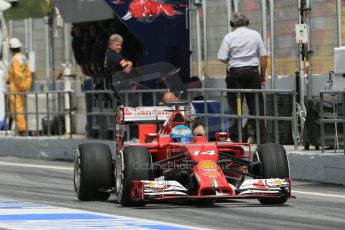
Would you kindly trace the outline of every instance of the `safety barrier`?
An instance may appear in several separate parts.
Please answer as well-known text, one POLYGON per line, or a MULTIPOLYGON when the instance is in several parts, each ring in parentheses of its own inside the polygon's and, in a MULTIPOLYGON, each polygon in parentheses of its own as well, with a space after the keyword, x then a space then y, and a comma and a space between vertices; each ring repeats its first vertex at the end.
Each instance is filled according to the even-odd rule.
MULTIPOLYGON (((291 123, 291 127, 288 131, 293 137, 293 143, 296 150, 297 146, 296 135, 292 135, 293 130, 297 130, 297 121, 296 114, 292 111, 296 111, 296 94, 294 90, 271 90, 249 89, 225 89, 204 88, 200 89, 188 89, 187 92, 178 92, 180 99, 184 100, 192 101, 195 95, 202 95, 203 99, 203 113, 196 113, 197 116, 208 118, 218 118, 221 120, 221 124, 220 130, 227 131, 225 125, 227 119, 238 119, 238 129, 240 130, 243 123, 247 120, 255 120, 256 143, 260 144, 260 131, 259 124, 260 120, 264 120, 267 123, 272 121, 273 142, 279 143, 279 132, 278 128, 279 126, 278 121, 286 121, 291 123), (237 94, 240 99, 242 94, 255 94, 255 106, 257 113, 254 115, 250 115, 241 113, 236 115, 230 114, 225 110, 228 106, 226 96, 228 92, 237 94), (283 116, 279 115, 278 106, 278 95, 287 95, 291 97, 291 103, 292 105, 291 112, 287 115, 283 116), (219 113, 208 113, 208 100, 218 100, 221 106, 219 113), (273 97, 272 114, 268 115, 267 113, 269 104, 267 103, 267 99, 269 96, 273 97), (260 105, 258 97, 262 93, 265 101, 264 105, 260 105), (259 115, 258 112, 261 106, 264 106, 265 115, 259 115)), ((151 93, 153 102, 155 105, 159 101, 157 95, 165 90, 124 90, 119 92, 123 99, 123 104, 126 106, 133 106, 133 97, 136 105, 140 106, 144 105, 145 99, 144 94, 151 93)), ((209 128, 208 119, 206 119, 205 126, 207 131, 209 128)), ((242 135, 239 131, 239 140, 242 141, 242 135)))
POLYGON ((115 120, 114 114, 115 114, 117 99, 116 99, 114 91, 106 90, 85 90, 86 108, 87 123, 86 126, 87 132, 87 136, 92 138, 96 137, 100 139, 109 139, 111 136, 114 137, 115 123, 114 118, 115 120))
MULTIPOLYGON (((27 92, 9 93, 5 93, 6 103, 6 120, 11 124, 6 124, 5 133, 6 137, 10 133, 11 127, 17 115, 24 115, 26 123, 27 130, 24 135, 37 136, 45 135, 46 136, 56 135, 61 136, 66 134, 66 129, 70 139, 72 136, 72 103, 72 91, 44 91, 42 92, 27 92), (25 103, 24 112, 20 112, 16 111, 17 100, 16 99, 22 96, 24 96, 25 103), (10 97, 13 97, 14 105, 14 110, 12 113, 9 108, 9 103, 10 97)), ((18 136, 18 128, 16 123, 15 128, 14 136, 18 136)))
MULTIPOLYGON (((338 124, 341 123, 342 125, 342 144, 345 145, 345 90, 321 90, 320 93, 320 104, 321 102, 320 111, 320 118, 321 134, 320 132, 321 138, 321 150, 323 154, 325 151, 325 125, 328 124, 334 124, 334 130, 335 134, 334 141, 334 151, 339 150, 338 129, 338 124), (324 109, 325 97, 327 97, 331 99, 331 103, 333 108, 333 117, 334 118, 330 117, 325 118, 325 113, 324 109), (340 112, 339 110, 339 104, 341 104, 340 112)), ((345 148, 343 148, 344 150, 344 155, 345 153, 345 148)))
MULTIPOLYGON (((295 111, 296 107, 296 94, 294 90, 272 90, 226 89, 203 88, 199 89, 188 89, 187 92, 177 92, 180 99, 193 102, 199 106, 199 111, 196 111, 196 115, 205 118, 205 130, 212 128, 212 119, 217 119, 219 122, 216 127, 217 131, 228 131, 228 123, 229 119, 238 119, 238 129, 241 130, 242 124, 249 120, 255 120, 256 143, 260 145, 260 133, 259 122, 263 120, 272 132, 273 140, 271 141, 278 143, 280 133, 279 126, 282 122, 286 122, 296 130, 297 124, 295 112, 291 112, 287 115, 281 115, 278 101, 281 95, 286 95, 291 97, 291 111, 295 111), (236 93, 240 98, 242 94, 255 94, 255 106, 257 111, 263 106, 265 114, 260 116, 258 112, 254 115, 250 115, 245 113, 235 114, 228 113, 228 106, 226 96, 228 92, 236 93), (259 104, 258 96, 262 93, 265 104, 259 104), (196 95, 204 100, 193 101, 196 95), (217 105, 217 109, 210 110, 210 105, 217 105)), ((65 135, 64 131, 61 127, 62 123, 66 124, 65 130, 70 130, 69 137, 72 138, 72 128, 73 122, 66 122, 64 120, 57 119, 58 132, 52 133, 51 126, 51 122, 54 116, 62 116, 71 121, 73 108, 72 102, 74 93, 65 91, 49 91, 45 92, 32 92, 12 94, 7 94, 7 105, 9 95, 17 96, 24 94, 27 102, 26 109, 24 113, 27 121, 34 120, 36 121, 35 135, 65 135), (46 116, 47 125, 46 132, 41 133, 42 128, 39 124, 42 116, 46 116), (28 106, 28 100, 30 96, 33 103, 28 106)), ((117 100, 113 91, 105 90, 86 90, 85 94, 87 130, 88 137, 103 139, 114 139, 114 113, 116 109, 117 100)), ((147 103, 157 105, 166 89, 159 89, 155 90, 125 90, 118 92, 124 106, 140 106, 147 105, 147 103)), ((130 140, 133 130, 128 129, 125 139, 130 140)), ((296 150, 297 146, 296 135, 292 135, 292 130, 290 130, 296 150)), ((6 115, 13 117, 21 113, 13 112, 14 113, 7 112, 6 115)), ((239 132, 239 141, 243 139, 241 132, 239 132)), ((17 135, 17 127, 14 135, 17 135)))

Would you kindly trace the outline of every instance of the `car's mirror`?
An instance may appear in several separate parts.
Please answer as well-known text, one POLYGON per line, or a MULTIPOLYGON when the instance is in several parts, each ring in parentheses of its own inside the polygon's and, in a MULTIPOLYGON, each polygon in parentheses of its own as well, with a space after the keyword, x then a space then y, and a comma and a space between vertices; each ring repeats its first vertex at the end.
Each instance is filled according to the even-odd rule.
POLYGON ((149 134, 145 134, 145 143, 151 143, 155 140, 158 140, 159 138, 159 134, 157 133, 147 133, 149 134))
POLYGON ((229 133, 227 132, 216 132, 215 136, 216 138, 217 143, 218 141, 221 142, 226 142, 229 137, 229 133))

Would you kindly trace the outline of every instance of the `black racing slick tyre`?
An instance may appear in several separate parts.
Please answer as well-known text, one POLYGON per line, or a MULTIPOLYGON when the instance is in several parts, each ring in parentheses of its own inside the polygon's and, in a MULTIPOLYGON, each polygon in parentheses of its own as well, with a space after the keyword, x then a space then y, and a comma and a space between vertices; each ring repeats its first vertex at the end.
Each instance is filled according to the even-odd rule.
POLYGON ((150 169, 151 163, 151 156, 147 149, 143 147, 137 146, 125 146, 122 152, 116 156, 116 173, 115 171, 116 179, 116 186, 118 201, 122 206, 129 207, 137 207, 144 206, 146 202, 140 201, 132 200, 131 196, 132 182, 134 180, 149 180, 151 173, 150 169))
POLYGON ((113 175, 113 164, 112 159, 111 152, 108 145, 99 143, 88 143, 86 144, 82 144, 76 149, 74 163, 74 187, 77 198, 82 201, 99 200, 108 200, 110 193, 104 191, 113 187, 114 176, 113 175))
MULTIPOLYGON (((286 152, 282 145, 274 143, 267 143, 259 146, 255 154, 254 158, 262 163, 262 179, 277 178, 290 178, 290 173, 288 160, 286 152)), ((261 204, 282 204, 286 202, 288 198, 287 195, 283 197, 275 198, 260 198, 258 199, 261 204)))

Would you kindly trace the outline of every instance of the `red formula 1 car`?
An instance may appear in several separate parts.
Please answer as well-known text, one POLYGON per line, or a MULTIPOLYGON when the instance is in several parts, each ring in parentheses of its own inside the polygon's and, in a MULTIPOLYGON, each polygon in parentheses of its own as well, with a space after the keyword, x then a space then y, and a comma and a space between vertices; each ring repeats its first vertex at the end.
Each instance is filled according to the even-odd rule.
POLYGON ((188 126, 193 119, 188 104, 176 104, 168 106, 146 107, 120 107, 116 114, 116 149, 113 158, 110 149, 106 144, 95 143, 81 144, 76 151, 74 166, 74 182, 76 194, 79 200, 107 200, 112 192, 116 194, 118 202, 123 206, 142 206, 154 200, 179 200, 192 199, 210 203, 218 200, 231 199, 257 199, 263 204, 284 204, 291 196, 291 183, 288 160, 285 150, 281 145, 272 143, 261 144, 252 155, 249 144, 235 143, 228 140, 228 132, 217 132, 215 142, 209 142, 205 136, 193 136, 188 126), (159 123, 159 131, 155 133, 147 133, 142 143, 132 144, 126 144, 124 140, 125 128, 127 123, 159 123))

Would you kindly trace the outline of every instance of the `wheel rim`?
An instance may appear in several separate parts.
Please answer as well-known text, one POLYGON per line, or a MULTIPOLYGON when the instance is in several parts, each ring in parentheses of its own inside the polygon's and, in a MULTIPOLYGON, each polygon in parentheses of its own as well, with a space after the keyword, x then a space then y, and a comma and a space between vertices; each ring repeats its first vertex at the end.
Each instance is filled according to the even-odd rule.
POLYGON ((260 160, 260 158, 258 154, 258 153, 257 149, 254 153, 253 158, 253 162, 261 161, 260 160))
POLYGON ((116 190, 119 197, 121 197, 123 188, 122 179, 123 181, 123 161, 122 152, 116 156, 115 179, 116 177, 115 185, 116 183, 116 190))
MULTIPOLYGON (((255 150, 252 161, 255 162, 259 162, 260 160, 260 158, 257 150, 255 150)), ((259 176, 255 176, 254 178, 253 176, 253 179, 257 179, 258 177, 259 176)))
POLYGON ((74 183, 75 191, 78 192, 79 192, 80 187, 81 177, 80 156, 79 149, 77 149, 75 153, 74 166, 74 183))

